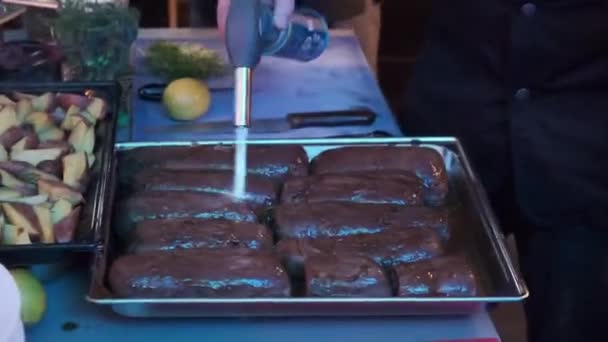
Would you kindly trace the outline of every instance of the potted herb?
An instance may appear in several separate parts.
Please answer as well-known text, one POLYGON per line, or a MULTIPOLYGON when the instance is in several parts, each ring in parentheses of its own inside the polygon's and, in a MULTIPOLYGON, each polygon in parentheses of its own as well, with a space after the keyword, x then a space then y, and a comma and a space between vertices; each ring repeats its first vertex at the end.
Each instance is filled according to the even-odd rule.
POLYGON ((55 38, 63 50, 68 68, 71 73, 71 79, 85 80, 114 80, 121 76, 130 72, 132 45, 137 37, 139 18, 137 10, 131 8, 123 1, 100 1, 64 0, 60 6, 53 27, 55 38))

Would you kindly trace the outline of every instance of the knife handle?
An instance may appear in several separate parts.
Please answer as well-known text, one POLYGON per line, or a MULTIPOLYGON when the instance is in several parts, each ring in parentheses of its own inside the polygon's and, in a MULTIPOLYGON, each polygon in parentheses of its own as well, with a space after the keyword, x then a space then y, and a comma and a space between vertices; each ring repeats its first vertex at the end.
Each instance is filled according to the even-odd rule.
POLYGON ((339 139, 346 138, 389 138, 394 136, 385 131, 376 130, 368 133, 358 134, 345 135, 333 136, 327 137, 330 138, 341 138, 339 139))
POLYGON ((353 109, 355 110, 334 111, 310 113, 294 113, 287 115, 287 121, 292 129, 296 129, 310 127, 327 127, 350 126, 370 126, 376 121, 376 114, 368 109, 353 109))
MULTIPOLYGON (((168 85, 163 83, 150 83, 152 84, 147 84, 143 86, 138 89, 138 95, 142 100, 158 102, 162 101, 162 98, 165 90, 168 85)), ((209 87, 210 92, 229 91, 233 91, 234 87, 209 87)))
POLYGON ((147 101, 161 102, 164 91, 168 84, 157 83, 155 84, 149 84, 145 85, 138 89, 138 94, 140 98, 147 101))

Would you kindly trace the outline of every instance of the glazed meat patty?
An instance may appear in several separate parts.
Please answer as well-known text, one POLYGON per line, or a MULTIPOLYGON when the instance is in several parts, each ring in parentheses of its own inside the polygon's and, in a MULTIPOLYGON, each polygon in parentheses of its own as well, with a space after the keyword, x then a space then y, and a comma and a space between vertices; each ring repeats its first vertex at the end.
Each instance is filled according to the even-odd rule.
POLYGON ((366 257, 351 255, 324 255, 322 256, 313 256, 306 259, 305 266, 305 273, 306 295, 311 297, 392 297, 391 285, 382 268, 371 259, 366 257))
POLYGON ((331 237, 343 237, 351 235, 368 234, 376 234, 388 230, 400 230, 416 228, 429 228, 436 229, 444 238, 448 236, 448 214, 446 209, 423 207, 409 207, 390 205, 335 202, 327 202, 325 203, 306 203, 282 205, 277 208, 275 214, 275 223, 278 236, 282 238, 308 238, 331 237))
POLYGON ((276 257, 271 254, 258 252, 229 250, 190 250, 170 253, 154 253, 122 256, 113 262, 109 274, 109 283, 113 292, 119 297, 132 298, 222 298, 287 297, 292 293, 287 274, 276 257))
POLYGON ((429 296, 468 297, 476 296, 478 292, 478 283, 477 278, 471 266, 465 258, 460 256, 451 256, 438 258, 416 263, 398 265, 393 269, 392 273, 396 283, 399 296, 406 297, 429 296))
POLYGON ((123 235, 130 232, 134 224, 144 220, 169 219, 221 219, 240 222, 257 222, 257 215, 246 203, 236 202, 231 197, 218 194, 200 193, 177 191, 147 191, 132 194, 117 204, 117 225, 113 228, 123 235))
POLYGON ((413 174, 405 172, 401 174, 395 173, 387 173, 377 172, 373 173, 349 174, 327 174, 304 177, 293 177, 284 183, 280 201, 285 204, 295 204, 305 202, 312 203, 334 201, 374 204, 386 204, 410 206, 419 206, 423 204, 423 185, 420 179, 413 174))
POLYGON ((296 277, 301 275, 303 266, 309 257, 323 255, 354 255, 367 257, 386 268, 405 263, 409 263, 432 258, 444 254, 444 247, 441 239, 435 230, 422 228, 413 230, 392 231, 378 234, 371 234, 353 235, 337 238, 299 239, 287 239, 279 241, 276 247, 278 253, 289 269, 296 277))
POLYGON ((272 232, 264 225, 248 222, 237 222, 225 220, 170 219, 162 219, 160 220, 145 220, 136 224, 133 235, 130 251, 136 254, 146 253, 154 251, 169 251, 191 249, 247 248, 257 250, 269 250, 273 248, 273 239, 272 232))
MULTIPOLYGON (((232 171, 173 171, 153 169, 146 169, 134 175, 130 183, 136 191, 184 191, 210 193, 228 195, 232 194, 234 186, 234 176, 232 171)), ((269 207, 273 205, 277 202, 278 194, 277 186, 267 178, 255 175, 248 175, 246 185, 245 201, 256 207, 269 207)))
POLYGON ((312 161, 312 174, 346 174, 355 172, 402 171, 414 173, 422 180, 425 186, 424 198, 428 204, 439 205, 444 202, 448 192, 448 176, 443 158, 436 150, 430 148, 418 147, 372 146, 359 146, 334 149, 323 152, 312 161))
MULTIPOLYGON (((144 169, 150 168, 185 171, 234 171, 235 150, 233 146, 224 146, 218 145, 210 146, 203 145, 190 147, 177 146, 157 147, 143 147, 119 153, 119 164, 122 170, 121 174, 127 175, 132 174, 144 169)), ((250 145, 247 149, 247 170, 249 174, 264 176, 275 180, 281 181, 290 176, 303 176, 308 174, 308 157, 302 146, 294 145, 278 145, 272 146, 250 145)))

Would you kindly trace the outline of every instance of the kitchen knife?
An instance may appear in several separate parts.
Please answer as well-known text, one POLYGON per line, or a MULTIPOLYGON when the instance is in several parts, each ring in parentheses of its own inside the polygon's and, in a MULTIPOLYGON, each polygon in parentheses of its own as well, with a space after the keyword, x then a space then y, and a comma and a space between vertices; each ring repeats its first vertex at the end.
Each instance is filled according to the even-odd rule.
MULTIPOLYGON (((281 119, 267 119, 253 120, 249 133, 278 133, 285 132, 296 129, 312 127, 332 127, 355 126, 372 126, 376 119, 376 114, 368 109, 354 109, 350 110, 308 113, 292 113, 281 119)), ((182 123, 157 129, 157 132, 174 133, 232 133, 236 130, 233 121, 216 121, 218 122, 194 123, 182 123)), ((154 133, 149 130, 148 133, 154 133)))

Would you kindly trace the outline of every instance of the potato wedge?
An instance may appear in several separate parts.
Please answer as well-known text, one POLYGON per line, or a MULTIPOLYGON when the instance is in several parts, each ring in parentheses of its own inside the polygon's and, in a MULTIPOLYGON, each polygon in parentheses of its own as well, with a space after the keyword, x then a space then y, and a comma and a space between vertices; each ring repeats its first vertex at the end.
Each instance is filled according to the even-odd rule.
POLYGON ((50 174, 57 177, 62 177, 63 173, 63 166, 61 161, 59 160, 47 160, 38 164, 36 167, 37 168, 42 171, 48 174, 50 174))
POLYGON ((69 215, 74 207, 73 206, 69 201, 62 199, 57 201, 56 201, 51 208, 51 215, 53 223, 57 223, 59 222, 69 215))
POLYGON ((2 244, 7 245, 28 245, 32 243, 29 235, 27 229, 9 224, 5 224, 2 228, 2 244))
POLYGON ((25 162, 9 161, 4 162, 0 162, 0 169, 4 170, 13 175, 23 182, 37 186, 38 180, 43 179, 57 181, 61 180, 57 176, 47 173, 25 162))
POLYGON ((0 136, 6 132, 13 127, 18 127, 20 123, 17 119, 17 114, 14 107, 10 106, 4 106, 0 111, 0 136))
POLYGON ((53 229, 54 229, 55 239, 57 243, 66 243, 71 242, 74 238, 75 234, 80 218, 81 207, 79 206, 70 211, 67 216, 63 217, 62 219, 55 223, 53 229))
POLYGON ((34 236, 40 236, 42 228, 40 226, 37 215, 32 206, 24 204, 16 203, 2 203, 2 209, 7 221, 11 224, 18 227, 22 227, 26 230, 29 235, 34 236))
POLYGON ((80 114, 80 108, 74 105, 72 105, 68 109, 64 118, 61 125, 61 129, 65 130, 70 131, 76 126, 78 122, 83 121, 84 119, 80 114))
POLYGON ((39 96, 32 99, 32 106, 34 111, 42 112, 46 112, 50 110, 53 106, 55 101, 55 94, 51 93, 46 93, 44 94, 39 96))
POLYGON ((44 161, 51 160, 51 161, 56 160, 60 158, 63 152, 61 148, 49 148, 47 149, 40 149, 17 151, 11 153, 11 160, 15 161, 19 161, 26 162, 34 166, 36 166, 44 161))
POLYGON ((3 169, 0 169, 0 182, 3 186, 17 191, 26 196, 28 195, 32 195, 36 193, 36 188, 30 184, 22 181, 16 177, 12 174, 3 169))
POLYGON ((51 117, 48 113, 44 112, 33 112, 25 118, 25 123, 31 125, 36 133, 39 134, 44 131, 53 127, 54 127, 54 123, 51 117))
POLYGON ((20 100, 27 99, 31 101, 37 97, 37 95, 30 94, 19 92, 13 92, 12 95, 12 97, 19 101, 20 100))
POLYGON ((7 161, 9 157, 7 150, 1 145, 0 146, 0 161, 7 161))
POLYGON ((1 187, 0 190, 0 202, 9 201, 7 200, 15 199, 19 198, 23 196, 20 192, 14 189, 7 188, 5 187, 1 187))
POLYGON ((16 143, 25 136, 25 131, 21 127, 17 126, 13 126, 6 131, 0 135, 0 143, 5 149, 9 149, 16 143))
POLYGON ((15 102, 8 97, 4 95, 0 95, 0 105, 9 106, 15 106, 16 104, 15 102))
POLYGON ((90 113, 92 116, 98 120, 102 120, 105 118, 106 114, 106 109, 107 107, 105 101, 99 98, 93 98, 89 104, 86 109, 86 112, 90 113))
POLYGON ((34 211, 38 220, 41 229, 40 234, 41 232, 41 237, 40 241, 43 243, 55 243, 55 238, 52 219, 50 209, 42 206, 34 206, 34 211))
POLYGON ((91 100, 86 96, 81 95, 66 93, 61 93, 56 96, 56 101, 57 105, 67 110, 70 106, 75 106, 80 109, 85 109, 88 104, 91 100))
POLYGON ((95 132, 94 127, 87 127, 87 125, 81 122, 82 123, 77 124, 71 133, 68 140, 71 145, 73 146, 76 151, 83 151, 87 153, 92 153, 94 149, 95 141, 95 132))
POLYGON ((63 182, 68 185, 72 187, 81 191, 84 191, 88 170, 88 165, 87 154, 81 151, 64 156, 62 160, 63 162, 63 182))
POLYGON ((95 163, 96 159, 96 157, 94 153, 87 153, 87 161, 89 169, 91 169, 95 163))
POLYGON ((3 200, 3 202, 12 203, 18 203, 25 204, 33 206, 41 206, 47 202, 48 200, 48 195, 40 194, 41 195, 36 195, 28 197, 20 197, 9 199, 3 200))
POLYGON ((69 202, 73 205, 77 205, 85 201, 81 193, 70 187, 62 182, 58 181, 46 180, 38 180, 38 190, 40 194, 44 194, 48 195, 51 201, 65 200, 69 202))
POLYGON ((21 130, 24 137, 21 138, 11 146, 11 152, 15 152, 19 151, 35 149, 39 146, 39 140, 36 134, 30 126, 22 126, 21 130))
POLYGON ((96 124, 97 120, 94 116, 85 110, 80 112, 82 113, 78 114, 84 118, 86 123, 88 123, 89 126, 92 126, 96 124))
POLYGON ((71 153, 73 149, 71 145, 66 141, 47 141, 45 142, 41 142, 38 146, 39 149, 43 149, 58 148, 62 150, 62 155, 66 155, 71 153))
POLYGON ((24 122, 26 117, 33 112, 33 108, 31 100, 27 99, 22 99, 17 102, 17 103, 16 107, 17 119, 19 123, 23 123, 24 122))
POLYGON ((62 141, 65 137, 65 132, 55 127, 49 127, 48 129, 41 132, 38 134, 40 142, 55 141, 62 141))

